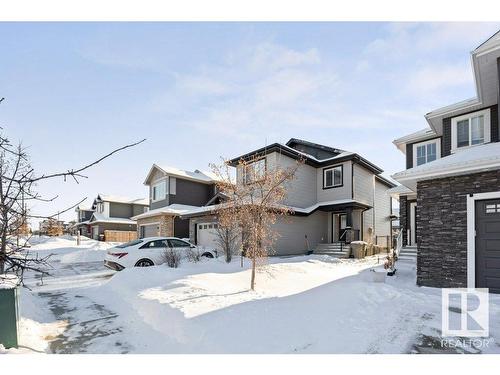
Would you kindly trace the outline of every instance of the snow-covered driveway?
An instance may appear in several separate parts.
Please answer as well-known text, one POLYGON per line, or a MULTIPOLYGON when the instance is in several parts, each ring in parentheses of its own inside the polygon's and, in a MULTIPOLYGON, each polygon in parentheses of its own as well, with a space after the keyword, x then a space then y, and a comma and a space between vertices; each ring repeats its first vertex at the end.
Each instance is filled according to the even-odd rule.
POLYGON ((177 270, 162 266, 130 269, 114 274, 99 268, 95 253, 75 255, 82 249, 64 252, 56 266, 59 276, 30 291, 23 291, 22 306, 37 313, 25 315, 25 326, 39 324, 34 331, 48 344, 41 350, 60 353, 365 353, 500 352, 500 297, 490 296, 490 340, 488 348, 444 349, 440 344, 441 316, 441 290, 415 286, 415 265, 400 262, 398 272, 385 283, 374 283, 371 269, 381 267, 382 260, 375 257, 363 260, 337 260, 324 256, 302 256, 290 258, 271 258, 258 274, 256 291, 249 291, 250 271, 246 260, 242 269, 238 258, 228 265, 221 259, 203 261, 199 263, 184 263, 177 270), (63 260, 69 257, 77 262, 70 265, 63 260), (84 257, 90 262, 80 262, 84 257))

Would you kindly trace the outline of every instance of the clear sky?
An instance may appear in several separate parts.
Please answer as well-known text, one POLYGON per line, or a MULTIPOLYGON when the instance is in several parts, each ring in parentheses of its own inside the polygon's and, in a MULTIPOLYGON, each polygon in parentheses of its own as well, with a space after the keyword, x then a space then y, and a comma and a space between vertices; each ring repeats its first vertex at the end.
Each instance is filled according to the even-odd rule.
MULTIPOLYGON (((22 141, 28 148, 38 174, 78 167, 121 145, 144 138, 148 142, 120 154, 89 171, 89 179, 80 183, 56 181, 41 183, 37 189, 46 196, 57 194, 61 197, 52 204, 36 204, 33 214, 52 214, 88 196, 89 203, 99 193, 122 195, 136 198, 148 196, 143 182, 152 163, 156 162, 184 169, 208 169, 208 164, 222 157, 233 157, 274 142, 285 142, 293 136, 358 153, 383 168, 387 176, 404 168, 404 155, 391 143, 393 139, 426 127, 424 114, 436 108, 475 96, 469 52, 500 28, 500 24, 472 23, 408 24, 362 23, 16 23, 0 23, 0 97, 7 98, 0 106, 0 125, 13 141, 22 141)), ((70 221, 74 216, 72 212, 61 217, 70 221)))

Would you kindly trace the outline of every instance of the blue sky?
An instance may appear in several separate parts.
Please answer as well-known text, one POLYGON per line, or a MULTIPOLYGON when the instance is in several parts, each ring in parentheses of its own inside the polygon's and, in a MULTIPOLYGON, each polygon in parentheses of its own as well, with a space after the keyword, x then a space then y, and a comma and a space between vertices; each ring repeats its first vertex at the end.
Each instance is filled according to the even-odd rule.
MULTIPOLYGON (((0 23, 0 97, 7 98, 0 106, 0 125, 13 141, 21 140, 29 149, 34 167, 40 173, 63 170, 84 164, 114 148, 142 138, 148 138, 146 143, 120 154, 88 172, 89 179, 80 183, 53 181, 40 184, 37 189, 44 195, 58 194, 60 198, 53 204, 37 204, 32 213, 49 215, 87 196, 90 202, 98 192, 135 197, 148 196, 143 181, 152 163, 157 162, 185 169, 208 169, 209 162, 218 162, 221 157, 234 157, 258 147, 296 137, 359 153, 384 169, 387 176, 404 168, 404 157, 391 142, 395 138, 426 127, 424 113, 439 107, 475 96, 469 52, 500 28, 500 24, 476 23, 113 23, 0 23)), ((71 212, 62 217, 70 220, 75 214, 71 212)))

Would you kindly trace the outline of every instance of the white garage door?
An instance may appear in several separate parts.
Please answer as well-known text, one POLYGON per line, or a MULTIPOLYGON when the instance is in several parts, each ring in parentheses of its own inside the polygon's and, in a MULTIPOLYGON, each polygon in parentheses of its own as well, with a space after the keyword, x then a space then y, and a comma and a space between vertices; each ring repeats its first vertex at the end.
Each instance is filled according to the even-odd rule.
POLYGON ((217 232, 216 234, 217 227, 217 223, 199 223, 197 233, 197 242, 199 246, 216 249, 220 247, 217 241, 217 232))
POLYGON ((152 224, 148 225, 141 225, 141 238, 154 237, 159 236, 159 224, 152 224))

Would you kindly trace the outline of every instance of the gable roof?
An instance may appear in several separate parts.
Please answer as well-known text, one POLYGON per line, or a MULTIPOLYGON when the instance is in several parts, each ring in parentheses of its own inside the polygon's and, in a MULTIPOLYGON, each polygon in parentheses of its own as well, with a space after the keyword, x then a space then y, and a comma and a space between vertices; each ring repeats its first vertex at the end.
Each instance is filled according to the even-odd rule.
POLYGON ((157 170, 164 174, 178 178, 188 180, 194 181, 206 184, 212 184, 216 182, 217 178, 212 172, 196 170, 194 171, 189 171, 176 168, 171 166, 161 165, 155 163, 152 166, 144 182, 144 185, 147 185, 151 177, 155 170, 157 170))
POLYGON ((425 117, 430 126, 436 133, 441 134, 442 130, 442 122, 443 118, 454 116, 473 111, 492 105, 498 102, 498 77, 497 60, 500 56, 500 31, 498 31, 490 37, 471 52, 471 58, 474 80, 476 91, 476 97, 433 110, 425 115, 425 117))
POLYGON ((285 144, 275 143, 250 152, 235 158, 228 161, 229 165, 236 167, 241 160, 248 160, 255 156, 266 155, 273 152, 277 152, 296 160, 302 160, 307 164, 316 167, 323 167, 350 160, 355 161, 376 174, 383 173, 382 169, 356 153, 350 152, 321 145, 319 146, 340 152, 334 156, 322 159, 319 159, 307 153, 295 149, 287 144, 294 144, 299 141, 303 144, 306 142, 310 145, 317 145, 306 141, 298 140, 293 138, 285 144))
POLYGON ((95 201, 100 200, 105 202, 122 203, 129 204, 142 205, 149 206, 149 202, 147 198, 132 199, 128 197, 119 196, 115 195, 99 194, 94 202, 95 205, 95 201))

